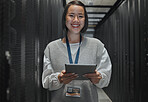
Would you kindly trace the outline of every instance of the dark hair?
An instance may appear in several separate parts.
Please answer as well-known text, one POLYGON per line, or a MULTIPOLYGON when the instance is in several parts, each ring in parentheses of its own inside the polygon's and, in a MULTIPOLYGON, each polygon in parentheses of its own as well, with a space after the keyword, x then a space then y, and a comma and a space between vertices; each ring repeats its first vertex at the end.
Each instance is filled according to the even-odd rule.
POLYGON ((75 5, 82 6, 84 8, 85 18, 85 22, 84 26, 80 32, 83 33, 87 30, 88 26, 88 16, 86 11, 85 6, 81 1, 74 0, 74 1, 69 2, 65 7, 62 18, 62 24, 63 32, 65 29, 67 33, 68 29, 66 26, 66 15, 68 11, 68 9, 71 5, 75 5))

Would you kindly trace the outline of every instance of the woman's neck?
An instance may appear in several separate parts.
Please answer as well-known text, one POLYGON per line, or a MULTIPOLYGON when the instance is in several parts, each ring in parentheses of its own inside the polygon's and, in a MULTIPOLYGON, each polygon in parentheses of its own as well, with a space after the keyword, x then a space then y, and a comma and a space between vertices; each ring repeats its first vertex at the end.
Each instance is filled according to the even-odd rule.
MULTIPOLYGON (((80 34, 67 34, 68 39, 69 43, 79 43, 80 41, 80 34)), ((62 42, 63 40, 63 43, 66 43, 66 38, 63 38, 62 42)))
POLYGON ((67 36, 70 44, 71 43, 79 43, 80 41, 80 34, 67 34, 67 36))

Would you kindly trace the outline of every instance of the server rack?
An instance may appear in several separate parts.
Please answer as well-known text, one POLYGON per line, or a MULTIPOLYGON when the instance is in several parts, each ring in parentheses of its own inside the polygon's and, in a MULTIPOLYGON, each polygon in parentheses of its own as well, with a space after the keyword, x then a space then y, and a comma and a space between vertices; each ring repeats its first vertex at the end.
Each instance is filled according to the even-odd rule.
POLYGON ((43 89, 41 83, 42 65, 42 61, 44 49, 45 47, 49 42, 62 36, 61 25, 61 20, 63 8, 63 0, 1 0, 0 7, 0 14, 1 12, 0 19, 1 17, 0 24, 0 29, 1 27, 0 34, 1 32, 0 39, 0 48, 1 46, 0 55, 0 71, 1 69, 0 74, 2 80, 0 82, 2 86, 2 90, 1 92, 3 96, 0 98, 3 98, 1 102, 6 102, 7 99, 3 99, 9 96, 9 100, 11 102, 39 102, 43 101, 45 102, 50 100, 50 98, 48 94, 48 91, 43 89), (5 68, 6 68, 4 64, 6 64, 4 61, 5 55, 5 51, 9 51, 11 57, 10 62, 10 78, 8 78, 4 77, 8 74, 4 73, 5 68), (5 88, 7 83, 4 81, 6 81, 10 82, 9 89, 9 93, 6 93, 7 88, 5 88))
POLYGON ((147 49, 148 51, 147 44, 147 30, 148 20, 146 19, 147 15, 147 9, 148 1, 144 0, 125 0, 120 6, 103 24, 96 27, 96 31, 95 36, 105 43, 106 47, 108 50, 110 54, 112 60, 113 66, 113 72, 111 82, 109 88, 104 89, 108 95, 109 95, 113 102, 147 102, 148 100, 146 97, 148 81, 147 78, 148 78, 147 65, 147 49))

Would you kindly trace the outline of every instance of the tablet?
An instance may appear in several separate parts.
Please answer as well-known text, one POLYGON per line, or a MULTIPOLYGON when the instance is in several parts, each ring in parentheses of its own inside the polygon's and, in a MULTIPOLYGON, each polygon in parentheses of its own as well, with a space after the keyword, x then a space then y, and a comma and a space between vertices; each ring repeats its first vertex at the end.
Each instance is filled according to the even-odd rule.
POLYGON ((82 76, 85 74, 90 73, 95 73, 95 70, 97 65, 95 64, 65 64, 66 73, 74 73, 78 74, 79 77, 74 80, 88 80, 88 78, 82 76))

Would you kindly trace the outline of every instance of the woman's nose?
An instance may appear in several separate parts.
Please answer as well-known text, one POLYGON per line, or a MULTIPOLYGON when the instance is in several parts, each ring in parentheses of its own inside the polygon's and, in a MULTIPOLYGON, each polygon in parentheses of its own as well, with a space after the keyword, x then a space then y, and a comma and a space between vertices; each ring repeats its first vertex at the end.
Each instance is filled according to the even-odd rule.
POLYGON ((79 21, 78 16, 75 16, 73 20, 74 21, 80 22, 79 21))

